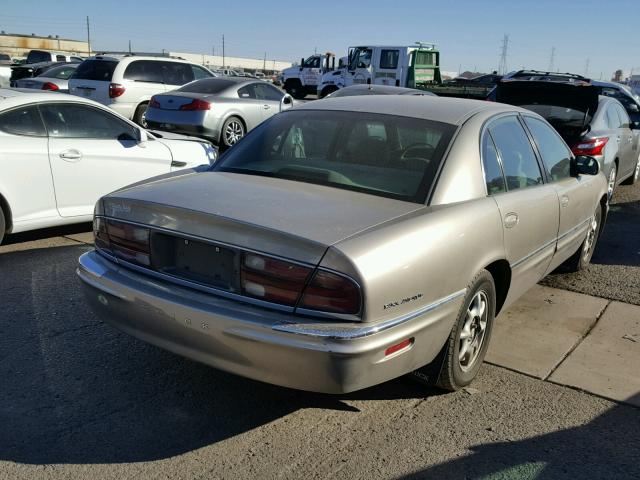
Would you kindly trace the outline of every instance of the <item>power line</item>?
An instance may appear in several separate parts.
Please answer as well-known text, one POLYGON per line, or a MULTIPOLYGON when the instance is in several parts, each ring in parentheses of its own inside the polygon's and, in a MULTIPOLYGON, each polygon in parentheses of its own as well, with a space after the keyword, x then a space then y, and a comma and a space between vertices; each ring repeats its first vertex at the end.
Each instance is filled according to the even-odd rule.
POLYGON ((502 43, 500 60, 498 68, 498 73, 502 75, 507 74, 507 58, 509 39, 509 35, 505 33, 502 43))
POLYGON ((550 72, 554 71, 555 65, 555 58, 556 48, 554 45, 551 49, 550 59, 548 71, 550 72))
POLYGON ((585 63, 585 67, 584 76, 586 77, 590 76, 589 75, 590 60, 591 59, 587 58, 585 63))

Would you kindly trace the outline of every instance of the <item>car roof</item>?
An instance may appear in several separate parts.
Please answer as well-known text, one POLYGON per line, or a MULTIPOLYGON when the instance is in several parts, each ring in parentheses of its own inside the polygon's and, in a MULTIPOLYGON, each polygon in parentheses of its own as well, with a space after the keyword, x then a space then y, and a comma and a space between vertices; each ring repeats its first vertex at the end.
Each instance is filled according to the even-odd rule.
POLYGON ((116 61, 118 62, 126 60, 144 60, 163 61, 185 63, 193 63, 181 58, 161 56, 140 55, 126 54, 112 54, 106 53, 104 54, 97 54, 93 56, 87 58, 84 60, 97 60, 116 61))
POLYGON ((382 92, 392 94, 420 93, 427 95, 434 95, 433 93, 425 90, 421 90, 412 88, 402 87, 398 87, 390 85, 361 84, 357 84, 342 88, 341 91, 352 91, 369 90, 382 92))
POLYGON ((0 88, 0 111, 26 104, 47 101, 62 101, 70 103, 81 103, 96 106, 102 109, 108 108, 103 105, 92 100, 64 93, 31 89, 9 88, 0 88))
POLYGON ((441 122, 456 125, 460 125, 470 117, 482 112, 489 113, 515 112, 530 113, 529 111, 515 106, 480 100, 431 96, 394 95, 367 95, 365 96, 351 96, 325 99, 306 103, 294 108, 296 110, 350 111, 394 115, 441 122))

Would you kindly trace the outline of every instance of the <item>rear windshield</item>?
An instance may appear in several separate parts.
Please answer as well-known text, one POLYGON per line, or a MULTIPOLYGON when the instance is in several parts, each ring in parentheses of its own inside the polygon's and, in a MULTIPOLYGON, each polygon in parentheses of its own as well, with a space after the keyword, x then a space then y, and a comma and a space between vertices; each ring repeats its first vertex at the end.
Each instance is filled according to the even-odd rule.
POLYGON ((73 79, 104 81, 111 81, 113 73, 118 63, 117 61, 103 60, 84 60, 78 67, 72 76, 73 79))
POLYGON ((41 75, 48 78, 64 79, 68 79, 75 72, 77 65, 65 65, 54 67, 44 71, 41 75))
POLYGON ((519 105, 519 106, 537 113, 547 120, 560 134, 566 142, 570 144, 583 134, 586 127, 591 121, 595 112, 591 112, 558 106, 550 105, 535 104, 527 105, 519 105))
POLYGON ((26 63, 35 63, 51 61, 52 60, 51 55, 49 52, 33 50, 29 52, 27 58, 26 63))
POLYGON ((283 113, 262 124, 228 152, 212 170, 281 178, 351 190, 423 204, 433 183, 445 150, 455 130, 455 126, 443 123, 390 115, 355 112, 298 110, 283 113))
POLYGON ((213 94, 219 93, 238 83, 236 82, 221 78, 208 78, 206 79, 196 80, 181 87, 176 91, 192 93, 213 94))

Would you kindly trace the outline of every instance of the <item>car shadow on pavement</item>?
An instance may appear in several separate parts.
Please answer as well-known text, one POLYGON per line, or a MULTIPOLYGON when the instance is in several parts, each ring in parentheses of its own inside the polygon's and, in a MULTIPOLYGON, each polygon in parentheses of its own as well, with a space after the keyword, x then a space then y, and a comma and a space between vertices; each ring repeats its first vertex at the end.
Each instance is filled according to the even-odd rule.
POLYGON ((47 228, 7 235, 2 241, 2 245, 18 244, 18 243, 48 239, 55 237, 88 232, 92 231, 92 222, 85 222, 81 223, 47 228))
POLYGON ((604 229, 599 239, 591 261, 595 264, 609 265, 640 266, 640 200, 628 203, 619 203, 611 205, 604 229))
POLYGON ((75 273, 78 257, 91 247, 79 244, 51 249, 38 249, 0 254, 1 287, 0 292, 0 379, 0 460, 32 464, 81 464, 137 462, 168 458, 203 447, 255 428, 304 408, 340 409, 357 413, 358 409, 348 404, 350 399, 422 398, 436 392, 402 378, 352 395, 335 396, 307 393, 278 387, 227 374, 172 354, 133 338, 101 322, 88 308, 75 273))
POLYGON ((523 440, 482 444, 471 447, 470 454, 400 477, 403 480, 434 479, 577 479, 597 478, 618 479, 639 479, 640 473, 640 409, 619 404, 585 425, 536 436, 523 440), (631 433, 621 436, 620 431, 631 433))

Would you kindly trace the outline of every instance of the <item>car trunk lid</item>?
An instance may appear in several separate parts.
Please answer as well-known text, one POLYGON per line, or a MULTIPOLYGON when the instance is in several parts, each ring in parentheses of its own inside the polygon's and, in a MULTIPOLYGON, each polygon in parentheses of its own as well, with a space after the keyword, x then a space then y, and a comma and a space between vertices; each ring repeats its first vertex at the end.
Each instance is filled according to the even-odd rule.
POLYGON ((109 92, 112 81, 113 74, 118 63, 117 61, 98 58, 86 60, 80 64, 73 74, 68 83, 69 87, 69 93, 96 101, 103 104, 108 104, 112 102, 109 92))
POLYGON ((187 93, 173 92, 172 94, 154 95, 154 100, 159 103, 154 107, 164 110, 179 110, 183 106, 192 103, 194 99, 202 99, 206 100, 203 95, 200 95, 192 93, 187 93))
POLYGON ((366 229, 420 209, 422 205, 324 186, 273 178, 224 172, 203 172, 195 175, 183 175, 161 179, 115 192, 104 198, 104 209, 107 216, 153 226, 165 230, 283 257, 311 264, 318 264, 327 248, 366 229))

